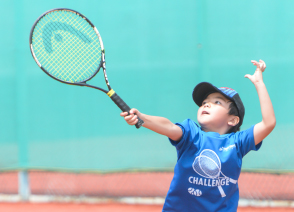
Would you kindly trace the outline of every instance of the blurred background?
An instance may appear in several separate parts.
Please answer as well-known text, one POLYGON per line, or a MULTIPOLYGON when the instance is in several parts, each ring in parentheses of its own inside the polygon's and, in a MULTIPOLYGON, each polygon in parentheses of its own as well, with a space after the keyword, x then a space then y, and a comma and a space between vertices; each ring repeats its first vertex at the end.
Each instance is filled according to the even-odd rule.
MULTIPOLYGON (((83 199, 92 198, 110 198, 119 200, 132 196, 134 202, 139 197, 148 197, 154 203, 162 204, 169 187, 177 157, 175 148, 170 144, 167 138, 144 128, 138 130, 134 127, 126 124, 117 107, 105 94, 94 89, 71 86, 56 81, 46 75, 37 65, 31 55, 29 44, 29 36, 31 28, 37 18, 47 11, 54 8, 70 8, 83 14, 96 26, 102 37, 106 52, 107 73, 111 85, 130 107, 134 107, 147 114, 166 117, 173 122, 181 122, 187 118, 197 121, 197 107, 192 99, 192 91, 197 83, 207 81, 219 87, 230 87, 238 91, 246 108, 245 118, 241 130, 246 129, 262 120, 258 96, 254 86, 244 75, 254 73, 255 68, 249 61, 262 59, 266 62, 267 68, 263 76, 275 110, 277 124, 273 132, 265 139, 259 152, 251 152, 244 157, 241 175, 239 181, 241 203, 248 200, 294 201, 294 156, 293 151, 294 125, 292 107, 294 103, 293 93, 294 43, 293 12, 294 2, 290 0, 279 1, 257 0, 237 1, 227 0, 221 1, 205 0, 139 0, 112 0, 108 1, 92 0, 50 0, 1 0, 0 23, 1 28, 0 41, 0 130, 0 201, 17 201, 41 198, 52 200, 63 198, 83 199)), ((98 73, 90 84, 106 87, 102 73, 98 73)))

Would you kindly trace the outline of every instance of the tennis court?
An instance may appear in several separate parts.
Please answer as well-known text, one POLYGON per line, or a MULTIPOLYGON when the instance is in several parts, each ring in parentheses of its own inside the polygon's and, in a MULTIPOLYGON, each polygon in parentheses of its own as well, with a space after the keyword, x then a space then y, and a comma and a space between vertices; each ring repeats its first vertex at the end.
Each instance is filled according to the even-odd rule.
MULTIPOLYGON (((67 211, 80 212, 84 211, 91 212, 111 212, 115 211, 128 212, 142 211, 143 212, 156 212, 161 211, 162 207, 161 205, 136 205, 118 204, 114 203, 93 205, 91 204, 85 204, 53 203, 47 204, 49 203, 41 203, 37 204, 27 203, 20 203, 16 204, 10 203, 4 203, 0 205, 0 209, 7 212, 29 211, 32 212, 51 212, 49 211, 63 212, 67 211)), ((238 212, 287 212, 294 211, 294 209, 288 208, 269 208, 265 207, 255 208, 249 207, 245 208, 241 207, 242 208, 238 208, 238 212)))
MULTIPOLYGON (((99 174, 80 174, 49 172, 30 172, 31 203, 16 203, 12 196, 17 193, 17 172, 12 172, 0 175, 1 188, 0 193, 11 194, 6 196, 5 201, 0 202, 0 207, 8 211, 16 211, 21 209, 23 211, 50 211, 48 210, 64 211, 69 209, 75 211, 89 210, 90 211, 125 211, 160 211, 166 194, 173 176, 173 172, 125 173, 99 174)), ((241 200, 238 211, 294 211, 294 174, 283 175, 252 173, 242 173, 239 179, 240 195, 241 200), (281 185, 275 183, 279 181, 281 185)))
POLYGON ((139 129, 128 125, 120 115, 119 105, 125 108, 122 99, 132 108, 136 108, 143 113, 167 118, 174 123, 189 118, 197 122, 197 107, 191 97, 194 86, 200 82, 210 82, 218 87, 224 86, 236 89, 242 98, 246 111, 241 130, 245 130, 262 120, 259 98, 254 86, 244 75, 253 73, 255 69, 249 61, 263 59, 267 66, 263 79, 272 102, 277 122, 275 129, 265 138, 259 152, 251 151, 243 158, 241 174, 238 180, 240 198, 238 212, 253 211, 294 211, 294 126, 292 110, 294 85, 292 81, 294 65, 293 1, 288 0, 280 2, 261 0, 236 1, 192 0, 173 1, 161 0, 98 1, 90 0, 77 1, 55 0, 13 0, 1 1, 0 70, 0 132, 0 211, 6 212, 25 211, 102 211, 161 211, 170 185, 177 160, 177 152, 165 136, 159 135, 143 127, 139 129), (66 8, 77 11, 68 16, 69 10, 62 10, 60 17, 53 13, 43 14, 55 8, 66 8), (85 80, 91 78, 89 82, 80 86, 67 85, 85 80), (63 46, 69 40, 77 45, 68 49, 63 46), (79 52, 68 60, 69 52, 79 52), (75 68, 83 71, 81 75, 74 73, 75 68), (75 21, 71 21, 72 16, 78 16, 75 21), (97 87, 105 89, 103 94, 97 87), (86 52, 80 53, 87 46, 86 52))

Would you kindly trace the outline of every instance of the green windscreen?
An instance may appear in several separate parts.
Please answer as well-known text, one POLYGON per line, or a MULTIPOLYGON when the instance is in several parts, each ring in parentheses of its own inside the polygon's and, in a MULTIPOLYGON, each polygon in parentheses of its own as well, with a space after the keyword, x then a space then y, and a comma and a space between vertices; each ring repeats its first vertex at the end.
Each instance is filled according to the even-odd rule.
MULTIPOLYGON (((193 0, 171 1, 164 0, 118 1, 73 1, 57 0, 36 2, 31 0, 2 1, 0 10, 3 17, 10 17, 0 19, 0 24, 3 31, 0 35, 0 99, 0 170, 36 169, 105 172, 133 170, 173 170, 177 158, 176 149, 171 145, 166 137, 155 133, 143 127, 138 130, 133 126, 129 126, 120 115, 120 110, 104 93, 93 89, 67 85, 50 78, 40 69, 32 57, 29 46, 29 33, 34 22, 44 12, 57 7, 66 7, 76 10, 86 16, 97 28, 102 35, 106 53, 107 73, 112 87, 131 108, 137 108, 141 113, 165 117, 174 122, 183 122, 187 117, 197 122, 197 107, 192 99, 192 92, 196 84, 203 81, 210 82, 218 87, 230 87, 238 92, 245 106, 245 118, 240 130, 244 130, 262 120, 258 96, 254 85, 244 75, 254 73, 255 68, 249 61, 263 59, 266 63, 267 67, 263 75, 264 81, 272 101, 277 121, 276 129, 264 140, 259 152, 249 152, 243 159, 242 170, 282 172, 293 172, 294 150, 294 119, 292 110, 294 85, 292 81, 294 74, 294 59, 293 1, 219 1, 211 0, 203 1, 193 0)), ((71 30, 70 23, 65 21, 54 30, 50 29, 55 21, 46 21, 46 15, 37 27, 41 30, 35 32, 33 43, 36 47, 36 55, 51 74, 60 79, 71 82, 89 77, 99 62, 100 48, 94 50, 95 56, 88 60, 94 62, 89 71, 83 68, 74 54, 69 60, 53 56, 58 53, 65 56, 70 49, 60 47, 68 42, 68 37, 76 39, 79 46, 91 46, 98 42, 93 31, 80 37, 77 30, 71 30), (74 77, 73 72, 76 68, 83 71, 83 76, 74 77), (69 76, 55 74, 64 70, 72 72, 69 76), (50 40, 44 47, 44 35, 50 40), (49 69, 54 64, 61 69, 49 69), (49 36, 42 33, 49 29, 49 36)), ((88 84, 106 87, 103 74, 99 72, 88 84)), ((77 17, 77 23, 85 23, 77 17)))

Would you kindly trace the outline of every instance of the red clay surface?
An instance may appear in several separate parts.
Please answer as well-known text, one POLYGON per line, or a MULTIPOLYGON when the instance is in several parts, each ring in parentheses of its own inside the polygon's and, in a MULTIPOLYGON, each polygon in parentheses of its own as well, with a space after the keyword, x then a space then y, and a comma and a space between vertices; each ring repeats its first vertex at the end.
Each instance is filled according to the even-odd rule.
MULTIPOLYGON (((112 197, 130 196, 149 197, 164 197, 166 194, 173 176, 173 173, 169 172, 135 173, 122 173, 100 174, 89 174, 85 173, 81 174, 50 172, 36 172, 30 172, 29 178, 30 180, 31 193, 34 194, 66 196, 79 196, 112 197)), ((239 180, 240 198, 252 199, 289 200, 294 200, 294 174, 285 174, 281 175, 273 174, 251 173, 241 173, 239 180)), ((0 194, 18 194, 18 177, 17 172, 10 172, 8 173, 0 173, 0 194)))
MULTIPOLYGON (((54 211, 55 212, 69 212, 67 211, 74 212, 159 212, 163 209, 161 205, 137 205, 115 204, 73 204, 65 203, 67 204, 57 203, 41 203, 37 204, 27 203, 0 203, 0 211, 7 212, 50 212, 54 211)), ((253 207, 244 208, 240 207, 237 212, 289 212, 294 210, 293 208, 251 208, 253 207)))
MULTIPOLYGON (((79 174, 51 172, 40 172, 34 171, 29 174, 31 191, 32 194, 64 196, 73 196, 77 197, 82 196, 116 198, 125 196, 144 197, 165 197, 174 173, 168 172, 140 173, 123 173, 101 174, 79 174)), ((271 174, 249 173, 242 173, 239 179, 240 198, 260 200, 266 199, 269 200, 294 200, 294 174, 285 174, 281 175, 271 174)), ((134 212, 136 211, 145 212, 161 211, 162 205, 133 205, 113 203, 105 204, 51 203, 19 203, 0 203, 0 212, 63 212, 67 211, 74 212, 91 211, 100 212, 134 212)), ((0 194, 17 194, 18 190, 18 177, 17 172, 10 172, 8 173, 0 173, 0 194)), ((264 208, 240 207, 237 212, 255 212, 294 211, 294 208, 264 208)))

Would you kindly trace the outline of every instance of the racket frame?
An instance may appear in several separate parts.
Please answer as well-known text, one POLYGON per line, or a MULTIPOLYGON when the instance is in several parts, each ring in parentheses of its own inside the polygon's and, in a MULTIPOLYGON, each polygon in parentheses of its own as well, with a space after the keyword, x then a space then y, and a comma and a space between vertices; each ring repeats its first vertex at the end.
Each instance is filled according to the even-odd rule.
MULTIPOLYGON (((66 8, 56 8, 47 11, 40 16, 35 22, 32 27, 30 33, 29 41, 31 53, 38 66, 49 76, 54 79, 60 82, 67 84, 80 86, 84 86, 92 88, 97 89, 107 94, 113 101, 122 111, 127 112, 130 114, 129 112, 131 108, 123 101, 111 87, 106 73, 105 51, 102 39, 98 30, 90 20, 80 13, 74 10, 66 8), (75 13, 81 17, 91 25, 99 39, 101 50, 101 60, 99 65, 95 72, 89 77, 86 79, 82 81, 78 82, 73 82, 63 81, 51 75, 42 65, 37 58, 34 52, 32 42, 33 33, 36 25, 44 16, 50 13, 59 10, 63 10, 75 13), (100 87, 87 84, 86 82, 92 79, 98 73, 101 68, 103 69, 103 72, 106 84, 109 90, 108 91, 100 87)), ((145 122, 138 117, 138 121, 135 125, 137 129, 141 127, 144 123, 145 122)))
POLYGON ((47 75, 60 82, 67 84, 73 85, 84 86, 94 88, 99 90, 107 94, 109 91, 99 87, 87 84, 86 82, 92 79, 98 73, 102 66, 103 68, 104 75, 108 89, 111 90, 108 79, 106 74, 105 65, 105 52, 103 44, 102 39, 99 32, 92 22, 83 15, 77 11, 66 8, 56 8, 54 9, 48 10, 48 11, 44 13, 36 20, 31 29, 30 34, 29 41, 31 53, 34 59, 38 65, 47 75), (40 20, 46 15, 50 13, 59 10, 63 10, 73 12, 80 16, 89 23, 94 30, 98 37, 101 47, 101 60, 99 65, 95 72, 89 77, 86 79, 80 82, 69 82, 61 80, 53 76, 44 68, 35 55, 33 48, 32 41, 33 34, 35 27, 40 20))

